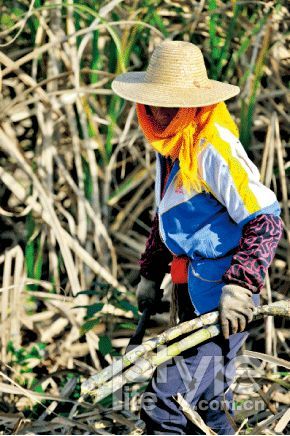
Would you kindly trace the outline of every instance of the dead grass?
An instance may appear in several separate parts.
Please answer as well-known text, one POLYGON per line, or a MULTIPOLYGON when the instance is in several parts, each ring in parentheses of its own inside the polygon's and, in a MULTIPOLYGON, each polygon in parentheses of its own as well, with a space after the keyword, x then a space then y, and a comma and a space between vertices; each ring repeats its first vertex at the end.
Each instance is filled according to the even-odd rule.
MULTIPOLYGON (((135 289, 138 276, 138 257, 143 250, 153 203, 154 155, 137 126, 134 108, 113 96, 110 87, 111 79, 125 69, 143 69, 153 46, 167 35, 186 40, 192 37, 203 49, 208 61, 212 36, 209 31, 210 17, 219 12, 221 24, 215 22, 215 36, 224 36, 233 16, 232 5, 219 2, 213 12, 205 1, 197 2, 164 0, 157 3, 154 12, 150 2, 113 0, 103 5, 97 14, 93 6, 89 12, 82 3, 68 1, 65 6, 57 0, 51 8, 48 3, 19 1, 19 11, 5 5, 0 23, 0 92, 0 174, 1 206, 0 211, 2 252, 0 256, 1 276, 1 383, 0 430, 6 434, 129 434, 143 433, 137 422, 138 396, 145 384, 136 386, 128 411, 114 411, 110 402, 97 406, 87 404, 77 407, 80 382, 102 368, 123 352, 136 321, 135 289), (101 303, 91 317, 86 305, 101 303), (83 328, 87 318, 95 321, 83 328), (93 290, 89 293, 78 294, 82 290, 93 290)), ((239 17, 225 59, 221 77, 242 87, 241 98, 229 101, 228 107, 237 120, 242 119, 252 136, 247 152, 260 169, 263 182, 275 191, 280 202, 284 224, 284 236, 280 243, 262 294, 262 303, 285 299, 289 290, 290 252, 289 191, 289 122, 286 80, 288 57, 285 29, 287 9, 282 1, 280 10, 274 10, 275 2, 238 2, 244 10, 239 17), (273 13, 265 23, 261 20, 272 7, 273 13), (236 58, 243 44, 248 47, 236 58), (254 114, 250 109, 254 100, 254 114)), ((280 368, 279 361, 262 360, 249 376, 238 378, 235 398, 239 406, 235 420, 241 434, 280 434, 286 431, 289 420, 289 373, 280 368), (242 402, 255 399, 261 410, 254 406, 243 411, 242 402)), ((252 327, 246 348, 284 359, 289 355, 289 324, 269 318, 252 327)), ((166 328, 166 321, 157 319, 148 335, 166 328)))

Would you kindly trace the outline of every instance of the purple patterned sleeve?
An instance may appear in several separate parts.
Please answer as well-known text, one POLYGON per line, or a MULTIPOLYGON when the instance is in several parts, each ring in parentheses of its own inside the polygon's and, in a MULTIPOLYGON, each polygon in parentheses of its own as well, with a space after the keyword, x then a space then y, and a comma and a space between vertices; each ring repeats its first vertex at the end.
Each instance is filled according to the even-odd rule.
POLYGON ((238 248, 232 259, 230 267, 223 276, 224 281, 228 284, 233 283, 249 289, 254 293, 259 293, 264 283, 266 273, 274 257, 276 249, 283 232, 283 227, 281 218, 271 214, 261 214, 246 224, 243 229, 243 234, 238 248))
POLYGON ((159 229, 158 214, 156 213, 154 218, 152 224, 151 230, 146 242, 145 250, 138 262, 140 266, 140 274, 144 277, 151 280, 158 281, 162 281, 164 276, 169 270, 168 265, 171 261, 173 257, 171 253, 164 244, 160 238, 159 229))

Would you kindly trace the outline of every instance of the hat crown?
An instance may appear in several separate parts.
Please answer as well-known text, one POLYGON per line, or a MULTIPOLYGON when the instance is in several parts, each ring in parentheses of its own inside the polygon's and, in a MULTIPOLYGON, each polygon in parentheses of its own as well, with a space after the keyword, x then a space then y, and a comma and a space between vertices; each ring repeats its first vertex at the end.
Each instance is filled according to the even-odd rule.
POLYGON ((190 87, 203 88, 203 87, 207 88, 211 87, 210 82, 208 78, 204 60, 202 53, 199 47, 189 42, 179 41, 165 41, 156 47, 150 59, 148 67, 146 71, 144 80, 148 83, 153 83, 170 86, 185 88, 190 87))

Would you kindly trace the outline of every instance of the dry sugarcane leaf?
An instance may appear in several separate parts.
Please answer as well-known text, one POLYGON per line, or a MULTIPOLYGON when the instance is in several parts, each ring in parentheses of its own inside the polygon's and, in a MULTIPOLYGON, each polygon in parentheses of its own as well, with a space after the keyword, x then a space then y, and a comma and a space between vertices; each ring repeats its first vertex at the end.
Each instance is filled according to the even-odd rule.
POLYGON ((177 397, 173 399, 180 405, 181 409, 186 417, 193 423, 202 430, 205 434, 210 435, 214 435, 218 434, 214 432, 211 428, 207 426, 201 417, 189 404, 183 397, 180 393, 177 393, 177 397))
POLYGON ((68 399, 55 396, 47 394, 41 394, 24 388, 14 382, 14 385, 7 384, 2 382, 0 382, 0 392, 17 395, 23 396, 24 395, 28 397, 33 403, 40 403, 39 399, 40 400, 54 400, 60 402, 66 402, 70 403, 77 404, 77 402, 73 400, 68 399))
MULTIPOLYGON (((14 71, 18 76, 26 85, 34 87, 40 98, 48 107, 51 107, 51 102, 49 97, 45 91, 40 87, 35 85, 37 85, 37 84, 33 79, 32 77, 20 70, 19 69, 14 61, 13 61, 1 51, 0 54, 0 60, 1 64, 2 64, 14 71)), ((52 108, 60 117, 61 114, 58 109, 52 108)))
POLYGON ((284 415, 284 411, 281 411, 277 413, 277 414, 273 416, 273 415, 267 418, 263 421, 256 425, 250 433, 252 435, 257 435, 262 434, 261 432, 268 426, 278 419, 282 416, 284 415))
POLYGON ((59 317, 48 327, 50 328, 40 329, 41 339, 42 342, 47 343, 53 341, 54 337, 60 334, 60 332, 64 330, 68 324, 68 320, 64 318, 60 317, 59 317))
MULTIPOLYGON (((61 397, 68 397, 72 393, 75 388, 77 383, 77 379, 73 377, 73 379, 68 380, 64 387, 61 389, 60 394, 61 397)), ((47 416, 52 414, 57 406, 59 402, 55 401, 49 405, 43 413, 39 416, 38 421, 44 421, 47 416)))
MULTIPOLYGON (((100 275, 104 280, 120 290, 122 292, 126 292, 126 288, 122 285, 104 268, 79 244, 77 240, 72 237, 65 229, 61 227, 60 232, 61 230, 62 237, 64 241, 75 253, 90 268, 98 275, 100 275)), ((51 223, 48 218, 46 213, 42 211, 41 205, 37 202, 30 196, 28 198, 24 188, 8 173, 2 168, 0 168, 0 176, 3 181, 8 187, 20 200, 25 201, 31 204, 33 208, 33 210, 39 214, 46 223, 51 226, 51 223)))
POLYGON ((242 353, 245 355, 262 360, 266 362, 281 366, 285 368, 290 369, 290 362, 283 359, 266 354, 258 352, 250 351, 251 350, 246 350, 242 353))
POLYGON ((284 404, 290 406, 290 392, 284 393, 277 390, 271 394, 271 400, 284 404))
POLYGON ((68 275, 71 285, 72 292, 75 294, 81 290, 79 280, 76 273, 72 256, 70 249, 65 242, 62 233, 62 228, 57 216, 51 203, 51 200, 35 173, 33 172, 32 167, 22 154, 17 143, 11 134, 9 127, 6 123, 0 131, 0 146, 6 153, 16 160, 26 173, 30 176, 31 180, 39 194, 39 198, 43 208, 48 214, 48 219, 54 232, 62 253, 63 259, 66 266, 68 275), (7 132, 8 129, 9 135, 7 132))

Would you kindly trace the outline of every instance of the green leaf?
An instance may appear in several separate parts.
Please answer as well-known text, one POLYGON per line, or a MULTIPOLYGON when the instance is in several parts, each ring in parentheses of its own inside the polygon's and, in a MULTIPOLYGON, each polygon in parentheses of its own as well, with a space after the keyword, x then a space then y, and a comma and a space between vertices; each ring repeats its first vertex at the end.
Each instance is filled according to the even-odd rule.
POLYGON ((9 340, 7 344, 7 352, 9 352, 13 354, 15 353, 15 350, 14 345, 12 341, 13 340, 9 340))
POLYGON ((16 16, 17 17, 21 17, 23 14, 23 10, 21 8, 15 7, 12 10, 12 14, 16 16))
MULTIPOLYGON (((91 67, 90 65, 91 70, 99 70, 101 65, 100 58, 99 50, 98 49, 99 31, 95 31, 93 32, 92 45, 92 56, 91 67)), ((91 83, 95 83, 99 80, 99 76, 97 73, 93 72, 94 73, 90 73, 90 79, 91 83)))
POLYGON ((85 195, 88 200, 91 200, 93 191, 93 186, 92 179, 88 163, 85 159, 82 158, 82 161, 84 173, 84 181, 85 195))
POLYGON ((1 14, 0 19, 0 23, 1 27, 4 26, 2 27, 6 26, 8 28, 12 27, 14 25, 14 21, 12 20, 10 15, 6 14, 2 13, 4 14, 1 14))
POLYGON ((25 249, 25 256, 27 272, 28 277, 34 278, 34 240, 30 240, 33 234, 35 226, 33 218, 31 213, 29 213, 26 218, 26 237, 27 241, 25 249))
MULTIPOLYGON (((77 293, 76 296, 83 295, 93 296, 96 295, 96 290, 90 289, 88 290, 84 290, 77 293)), ((76 306, 79 307, 83 307, 81 306, 76 306)))
POLYGON ((120 323, 117 325, 118 329, 127 329, 134 330, 136 329, 136 325, 134 323, 124 322, 125 323, 120 323))
POLYGON ((41 279, 42 272, 43 258, 43 248, 41 244, 40 238, 38 238, 37 243, 37 253, 34 266, 34 278, 37 280, 41 279))
POLYGON ((96 313, 102 310, 104 303, 94 303, 96 304, 88 305, 87 308, 87 317, 92 317, 96 313))
POLYGON ((115 306, 120 308, 126 311, 132 311, 135 315, 135 313, 138 314, 138 310, 136 306, 132 305, 132 304, 125 300, 120 300, 122 301, 117 301, 115 304, 115 306))
POLYGON ((44 393, 44 391, 41 385, 37 385, 34 389, 35 392, 40 393, 44 393))
POLYGON ((87 314, 86 316, 87 318, 91 318, 95 313, 101 311, 104 305, 104 303, 93 303, 95 304, 87 305, 82 305, 74 306, 74 309, 83 308, 84 308, 87 310, 87 314))
POLYGON ((99 339, 99 350, 103 356, 108 355, 106 354, 111 354, 113 350, 110 338, 107 336, 100 336, 99 339))
POLYGON ((81 326, 80 331, 81 335, 85 334, 97 325, 98 325, 100 321, 99 318, 95 318, 88 320, 81 326))
POLYGON ((100 291, 103 293, 107 294, 107 292, 111 289, 111 285, 110 284, 96 281, 95 285, 96 287, 96 289, 89 289, 78 292, 76 295, 87 295, 91 296, 95 295, 99 295, 100 291))
POLYGON ((168 33, 167 29, 162 20, 158 14, 158 12, 153 9, 153 24, 155 24, 157 28, 159 28, 165 37, 168 37, 169 35, 169 31, 168 33))
POLYGON ((221 49, 220 55, 218 61, 215 74, 216 79, 220 79, 223 67, 227 64, 230 54, 230 49, 231 43, 234 38, 236 31, 237 21, 241 14, 242 9, 240 5, 235 4, 234 9, 234 14, 230 21, 228 28, 226 32, 226 37, 222 48, 221 49))

